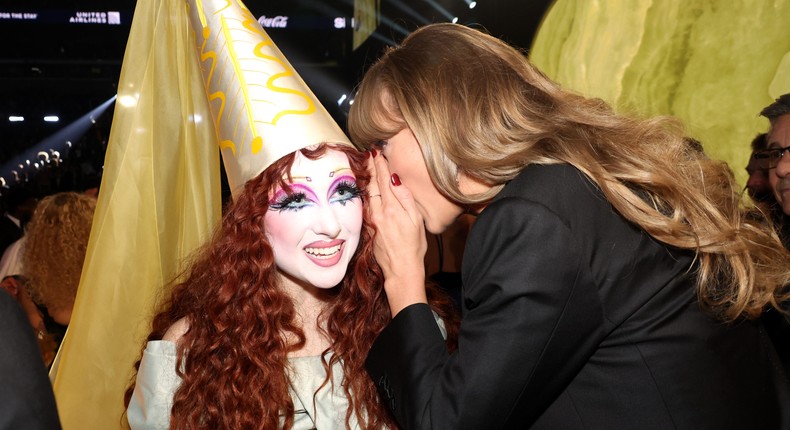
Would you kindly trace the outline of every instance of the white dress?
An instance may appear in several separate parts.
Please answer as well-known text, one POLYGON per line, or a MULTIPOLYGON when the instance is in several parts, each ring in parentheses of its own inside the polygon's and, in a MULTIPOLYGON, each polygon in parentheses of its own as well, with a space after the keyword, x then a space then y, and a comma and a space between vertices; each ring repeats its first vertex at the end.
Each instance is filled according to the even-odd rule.
MULTIPOLYGON (((348 401, 342 388, 343 369, 339 363, 333 366, 333 384, 328 383, 319 391, 317 390, 327 376, 319 356, 289 358, 290 366, 289 375, 291 383, 290 392, 296 413, 295 412, 293 430, 304 430, 315 429, 322 430, 345 429, 345 415, 348 408, 348 401)), ((169 430, 169 421, 174 393, 182 381, 175 372, 176 366, 176 345, 169 341, 159 340, 148 342, 139 367, 134 391, 127 410, 127 418, 132 430, 169 430)), ((445 340, 447 335, 444 322, 434 313, 437 324, 445 340)), ((356 416, 352 415, 350 422, 350 429, 360 429, 356 416)))
MULTIPOLYGON (((348 401, 341 386, 343 371, 338 363, 333 369, 334 389, 328 384, 318 391, 326 376, 321 360, 319 356, 289 358, 291 366, 290 378, 291 382, 290 390, 295 412, 293 430, 321 429, 345 429, 345 415, 348 408, 348 401)), ((176 348, 173 342, 160 340, 148 342, 138 372, 135 388, 127 412, 127 417, 132 430, 145 429, 168 429, 173 396, 181 381, 175 372, 176 364, 176 348)), ((352 430, 360 426, 353 415, 350 420, 352 430)))

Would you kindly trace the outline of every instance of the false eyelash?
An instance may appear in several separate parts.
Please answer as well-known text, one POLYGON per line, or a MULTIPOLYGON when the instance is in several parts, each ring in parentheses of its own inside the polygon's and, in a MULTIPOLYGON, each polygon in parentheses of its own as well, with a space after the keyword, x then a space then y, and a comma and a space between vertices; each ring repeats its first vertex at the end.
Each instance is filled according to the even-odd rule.
POLYGON ((283 210, 296 209, 288 206, 297 202, 302 201, 307 199, 305 193, 298 192, 296 193, 288 194, 268 206, 270 209, 282 211, 283 210))
POLYGON ((352 196, 345 200, 350 200, 354 198, 361 197, 362 193, 355 181, 343 181, 339 183, 335 189, 335 192, 342 191, 350 193, 352 196))

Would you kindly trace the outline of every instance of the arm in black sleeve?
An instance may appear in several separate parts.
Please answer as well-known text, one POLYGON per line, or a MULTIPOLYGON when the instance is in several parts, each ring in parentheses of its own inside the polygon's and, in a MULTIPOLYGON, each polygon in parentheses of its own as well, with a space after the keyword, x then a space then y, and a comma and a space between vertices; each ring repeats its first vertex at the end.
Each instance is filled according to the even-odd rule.
POLYGON ((537 419, 545 408, 559 395, 593 352, 602 338, 602 312, 596 289, 586 261, 580 254, 574 234, 559 216, 540 204, 518 198, 504 198, 493 203, 480 215, 469 237, 464 257, 464 316, 461 326, 458 350, 449 356, 427 305, 412 305, 399 313, 377 339, 368 357, 367 368, 403 429, 469 429, 515 427, 524 428, 537 419))

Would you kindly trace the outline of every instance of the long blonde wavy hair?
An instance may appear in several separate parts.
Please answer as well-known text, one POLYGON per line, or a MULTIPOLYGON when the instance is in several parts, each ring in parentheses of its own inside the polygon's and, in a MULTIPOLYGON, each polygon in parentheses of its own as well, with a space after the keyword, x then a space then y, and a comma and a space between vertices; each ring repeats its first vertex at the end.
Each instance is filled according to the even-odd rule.
POLYGON ((62 192, 43 198, 38 205, 27 228, 22 257, 23 272, 27 280, 27 286, 34 300, 50 309, 68 309, 74 304, 86 251, 96 204, 96 198, 74 192, 62 192))
POLYGON ((408 36, 399 47, 391 48, 369 69, 359 87, 349 115, 349 133, 357 143, 368 146, 391 137, 404 128, 410 128, 419 143, 431 178, 439 191, 459 204, 470 205, 488 202, 527 165, 565 163, 575 166, 599 186, 607 199, 621 215, 664 244, 696 252, 699 302, 723 322, 757 316, 769 305, 776 307, 790 296, 790 254, 782 246, 775 232, 765 226, 765 216, 746 213, 733 173, 724 162, 708 159, 694 140, 684 137, 682 126, 674 119, 663 117, 644 119, 616 114, 604 101, 580 96, 562 88, 533 66, 521 51, 481 31, 454 24, 435 24, 423 27, 408 36), (466 195, 459 189, 457 180, 459 172, 493 186, 482 194, 466 195))

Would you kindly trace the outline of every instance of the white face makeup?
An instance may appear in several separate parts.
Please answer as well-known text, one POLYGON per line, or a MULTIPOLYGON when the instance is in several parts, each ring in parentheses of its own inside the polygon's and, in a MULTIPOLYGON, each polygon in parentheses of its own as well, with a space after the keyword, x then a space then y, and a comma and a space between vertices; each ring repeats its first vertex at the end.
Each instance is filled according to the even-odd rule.
POLYGON ((290 194, 280 188, 270 199, 270 208, 264 218, 264 228, 275 255, 275 262, 279 270, 295 281, 323 289, 331 288, 339 284, 345 275, 348 265, 358 246, 362 223, 362 203, 355 176, 351 170, 347 156, 339 151, 331 150, 317 160, 308 159, 298 152, 291 170, 292 181, 290 194))

